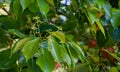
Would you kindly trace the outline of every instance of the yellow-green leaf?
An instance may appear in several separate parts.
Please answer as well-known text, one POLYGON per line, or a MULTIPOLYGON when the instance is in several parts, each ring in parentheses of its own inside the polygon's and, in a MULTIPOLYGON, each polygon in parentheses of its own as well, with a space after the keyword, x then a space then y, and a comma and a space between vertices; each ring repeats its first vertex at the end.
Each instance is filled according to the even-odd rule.
POLYGON ((57 32, 52 32, 51 34, 60 40, 61 40, 61 42, 65 43, 66 41, 65 35, 61 32, 59 31, 55 31, 57 32))
POLYGON ((120 72, 114 67, 113 66, 110 70, 110 72, 120 72))
POLYGON ((46 0, 50 5, 54 6, 54 1, 52 0, 46 0))
POLYGON ((54 39, 55 38, 53 38, 50 36, 49 35, 48 42, 48 48, 52 55, 56 61, 60 62, 61 58, 61 49, 59 45, 54 39))
POLYGON ((19 15, 22 9, 22 8, 20 4, 19 0, 14 0, 13 3, 13 11, 17 18, 18 18, 19 15))
POLYGON ((78 56, 83 63, 85 62, 85 57, 84 53, 79 45, 78 45, 74 42, 69 42, 72 47, 75 48, 76 51, 79 55, 78 56))
POLYGON ((105 31, 101 23, 102 22, 96 21, 97 24, 99 28, 105 37, 106 39, 105 31))
POLYGON ((13 53, 14 53, 20 49, 22 48, 22 47, 25 43, 26 42, 30 40, 30 38, 23 38, 25 39, 21 39, 20 42, 19 40, 15 46, 14 50, 13 48, 13 53))
POLYGON ((87 17, 91 24, 94 24, 97 20, 97 11, 95 10, 88 10, 88 16, 87 17))
POLYGON ((32 58, 38 49, 39 47, 39 38, 34 38, 34 39, 27 42, 25 44, 22 50, 23 53, 26 59, 27 62, 28 60, 28 59, 32 58))

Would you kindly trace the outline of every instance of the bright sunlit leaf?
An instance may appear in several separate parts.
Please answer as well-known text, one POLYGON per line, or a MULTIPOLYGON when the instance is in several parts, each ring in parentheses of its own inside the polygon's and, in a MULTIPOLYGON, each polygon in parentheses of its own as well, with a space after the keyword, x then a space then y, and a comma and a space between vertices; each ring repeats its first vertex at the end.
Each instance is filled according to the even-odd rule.
POLYGON ((57 32, 52 32, 51 34, 60 40, 61 40, 61 42, 65 43, 66 41, 65 35, 61 32, 59 31, 55 31, 57 32))
POLYGON ((19 0, 22 7, 23 11, 34 1, 32 0, 19 0))
POLYGON ((49 7, 48 3, 44 0, 37 0, 37 3, 39 8, 42 13, 46 16, 49 11, 49 7))
POLYGON ((26 59, 27 62, 28 60, 28 59, 32 58, 37 51, 39 47, 39 38, 34 38, 34 39, 26 42, 22 50, 23 53, 26 59))
POLYGON ((36 64, 41 68, 43 72, 52 72, 54 68, 55 65, 54 62, 55 64, 54 59, 49 51, 43 48, 43 49, 40 50, 41 53, 40 54, 36 61, 36 64))

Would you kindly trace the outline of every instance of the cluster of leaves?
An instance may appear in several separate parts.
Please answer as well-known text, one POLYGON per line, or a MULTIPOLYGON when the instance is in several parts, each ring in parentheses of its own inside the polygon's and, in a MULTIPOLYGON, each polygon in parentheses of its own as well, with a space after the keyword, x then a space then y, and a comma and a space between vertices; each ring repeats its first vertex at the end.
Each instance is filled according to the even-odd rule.
MULTIPOLYGON (((5 0, 0 0, 0 7, 2 8, 4 7, 4 3, 6 3, 10 4, 10 10, 8 13, 8 15, 4 16, 5 15, 0 16, 0 71, 5 72, 3 71, 16 72, 18 71, 23 72, 25 71, 30 72, 51 72, 56 69, 55 68, 55 64, 56 62, 67 67, 66 71, 71 71, 75 72, 80 71, 89 72, 87 71, 94 72, 105 71, 118 72, 120 69, 118 62, 120 62, 120 57, 119 59, 120 53, 119 45, 120 43, 120 23, 119 25, 120 12, 119 7, 118 8, 112 7, 112 6, 108 1, 102 0, 71 0, 71 5, 65 5, 60 3, 60 0, 9 0, 3 1, 5 0), (97 45, 90 45, 93 44, 88 42, 92 40, 97 41, 97 45), (111 47, 115 50, 115 52, 111 52, 105 48, 107 48, 111 47), (61 17, 63 17, 67 18, 67 21, 62 19, 61 17), (105 53, 107 56, 102 57, 105 53)), ((120 6, 120 1, 119 1, 117 6, 118 6, 120 6)))

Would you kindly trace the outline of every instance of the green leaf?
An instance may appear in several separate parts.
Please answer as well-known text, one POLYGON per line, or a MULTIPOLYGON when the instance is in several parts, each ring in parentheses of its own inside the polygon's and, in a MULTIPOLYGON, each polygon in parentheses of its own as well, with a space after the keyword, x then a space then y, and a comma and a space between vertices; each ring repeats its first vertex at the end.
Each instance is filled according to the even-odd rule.
MULTIPOLYGON (((110 47, 114 46, 115 41, 114 40, 110 35, 109 33, 108 35, 108 41, 106 43, 106 47, 110 47)), ((109 29, 109 31, 110 31, 110 30, 109 29)), ((112 32, 113 32, 113 31, 112 30, 112 32)))
POLYGON ((110 4, 109 3, 105 3, 103 8, 106 14, 110 17, 111 17, 112 12, 112 8, 110 4))
POLYGON ((110 72, 120 72, 114 67, 113 66, 110 70, 110 72))
POLYGON ((100 9, 104 6, 105 0, 95 0, 95 2, 98 6, 100 9))
POLYGON ((54 0, 46 0, 50 5, 54 6, 54 0))
POLYGON ((70 45, 75 49, 78 54, 79 59, 80 57, 81 62, 85 63, 83 62, 85 62, 85 57, 84 53, 80 47, 81 46, 79 46, 74 42, 69 42, 70 45))
POLYGON ((119 25, 120 27, 120 21, 119 23, 120 17, 120 10, 119 10, 115 12, 114 12, 111 19, 112 27, 113 25, 114 29, 118 27, 119 25))
POLYGON ((104 27, 102 25, 100 21, 96 21, 96 23, 103 34, 106 39, 106 37, 104 27))
MULTIPOLYGON (((90 62, 85 62, 87 63, 78 64, 75 69, 76 70, 72 69, 72 72, 77 72, 75 71, 84 72, 90 72, 89 63, 90 62)), ((98 72, 97 70, 96 72, 98 72)), ((92 71, 91 70, 91 72, 92 72, 92 71)))
POLYGON ((116 69, 119 70, 120 70, 120 66, 117 66, 116 69))
POLYGON ((4 28, 3 30, 0 26, 0 48, 5 47, 7 44, 7 37, 5 37, 5 33, 4 28))
POLYGON ((14 0, 13 5, 13 11, 17 18, 18 18, 20 11, 21 13, 22 8, 20 4, 19 0, 14 0))
POLYGON ((55 31, 57 32, 51 32, 51 34, 60 40, 61 40, 61 42, 65 43, 66 41, 65 35, 61 32, 59 31, 55 31))
POLYGON ((8 29, 19 29, 19 23, 17 23, 14 17, 10 15, 6 16, 0 16, 0 23, 1 23, 3 28, 7 30, 8 29))
POLYGON ((118 5, 120 9, 120 0, 119 0, 118 5))
POLYGON ((97 11, 93 10, 88 10, 88 19, 90 22, 92 24, 97 21, 97 11))
POLYGON ((66 38, 70 41, 72 41, 74 37, 72 37, 74 36, 70 34, 66 34, 66 38))
POLYGON ((96 34, 97 44, 97 45, 101 47, 105 46, 106 40, 106 39, 101 30, 98 30, 96 34))
POLYGON ((32 58, 33 59, 29 59, 27 65, 28 66, 27 71, 21 71, 24 72, 42 72, 39 66, 36 64, 36 60, 32 58))
POLYGON ((62 45, 61 47, 60 45, 61 51, 62 54, 61 54, 63 58, 67 63, 70 67, 71 63, 71 60, 69 55, 65 47, 62 45))
POLYGON ((55 59, 56 61, 60 62, 61 58, 61 50, 59 44, 53 39, 55 38, 53 38, 50 36, 49 35, 48 42, 48 48, 52 55, 55 59))
POLYGON ((9 29, 8 32, 9 33, 17 36, 21 38, 23 38, 27 36, 21 33, 21 32, 16 29, 9 29))
POLYGON ((15 65, 18 58, 19 58, 19 54, 17 53, 13 54, 10 58, 11 52, 10 48, 9 50, 6 50, 2 52, 0 52, 0 71, 2 69, 3 70, 7 70, 15 65))
POLYGON ((34 13, 39 12, 39 8, 37 4, 36 0, 35 0, 30 4, 29 9, 30 11, 34 13))
POLYGON ((42 48, 40 52, 41 53, 39 57, 37 58, 36 63, 42 70, 44 72, 52 72, 54 68, 55 64, 53 63, 55 63, 53 58, 50 52, 47 50, 43 48, 42 48))
POLYGON ((19 0, 22 7, 23 11, 34 1, 32 0, 19 0))
POLYGON ((46 2, 45 0, 37 0, 37 3, 41 12, 46 16, 49 11, 49 6, 46 2))
POLYGON ((32 58, 38 49, 39 47, 39 38, 34 38, 34 39, 26 42, 22 50, 23 53, 27 61, 28 61, 28 59, 32 58))
POLYGON ((72 62, 70 63, 75 64, 77 63, 79 58, 78 57, 78 53, 76 51, 71 45, 67 44, 67 49, 68 51, 72 62))
POLYGON ((26 38, 22 39, 16 43, 14 50, 13 48, 13 53, 14 53, 23 47, 23 46, 26 42, 30 40, 30 38, 26 38))

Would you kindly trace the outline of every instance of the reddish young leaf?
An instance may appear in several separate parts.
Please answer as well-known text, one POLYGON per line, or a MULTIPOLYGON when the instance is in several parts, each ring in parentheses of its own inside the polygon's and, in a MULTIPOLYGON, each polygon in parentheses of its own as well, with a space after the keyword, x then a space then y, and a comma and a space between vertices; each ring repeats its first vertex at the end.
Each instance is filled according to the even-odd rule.
POLYGON ((60 66, 61 65, 57 62, 55 62, 55 68, 53 69, 57 70, 60 66))

